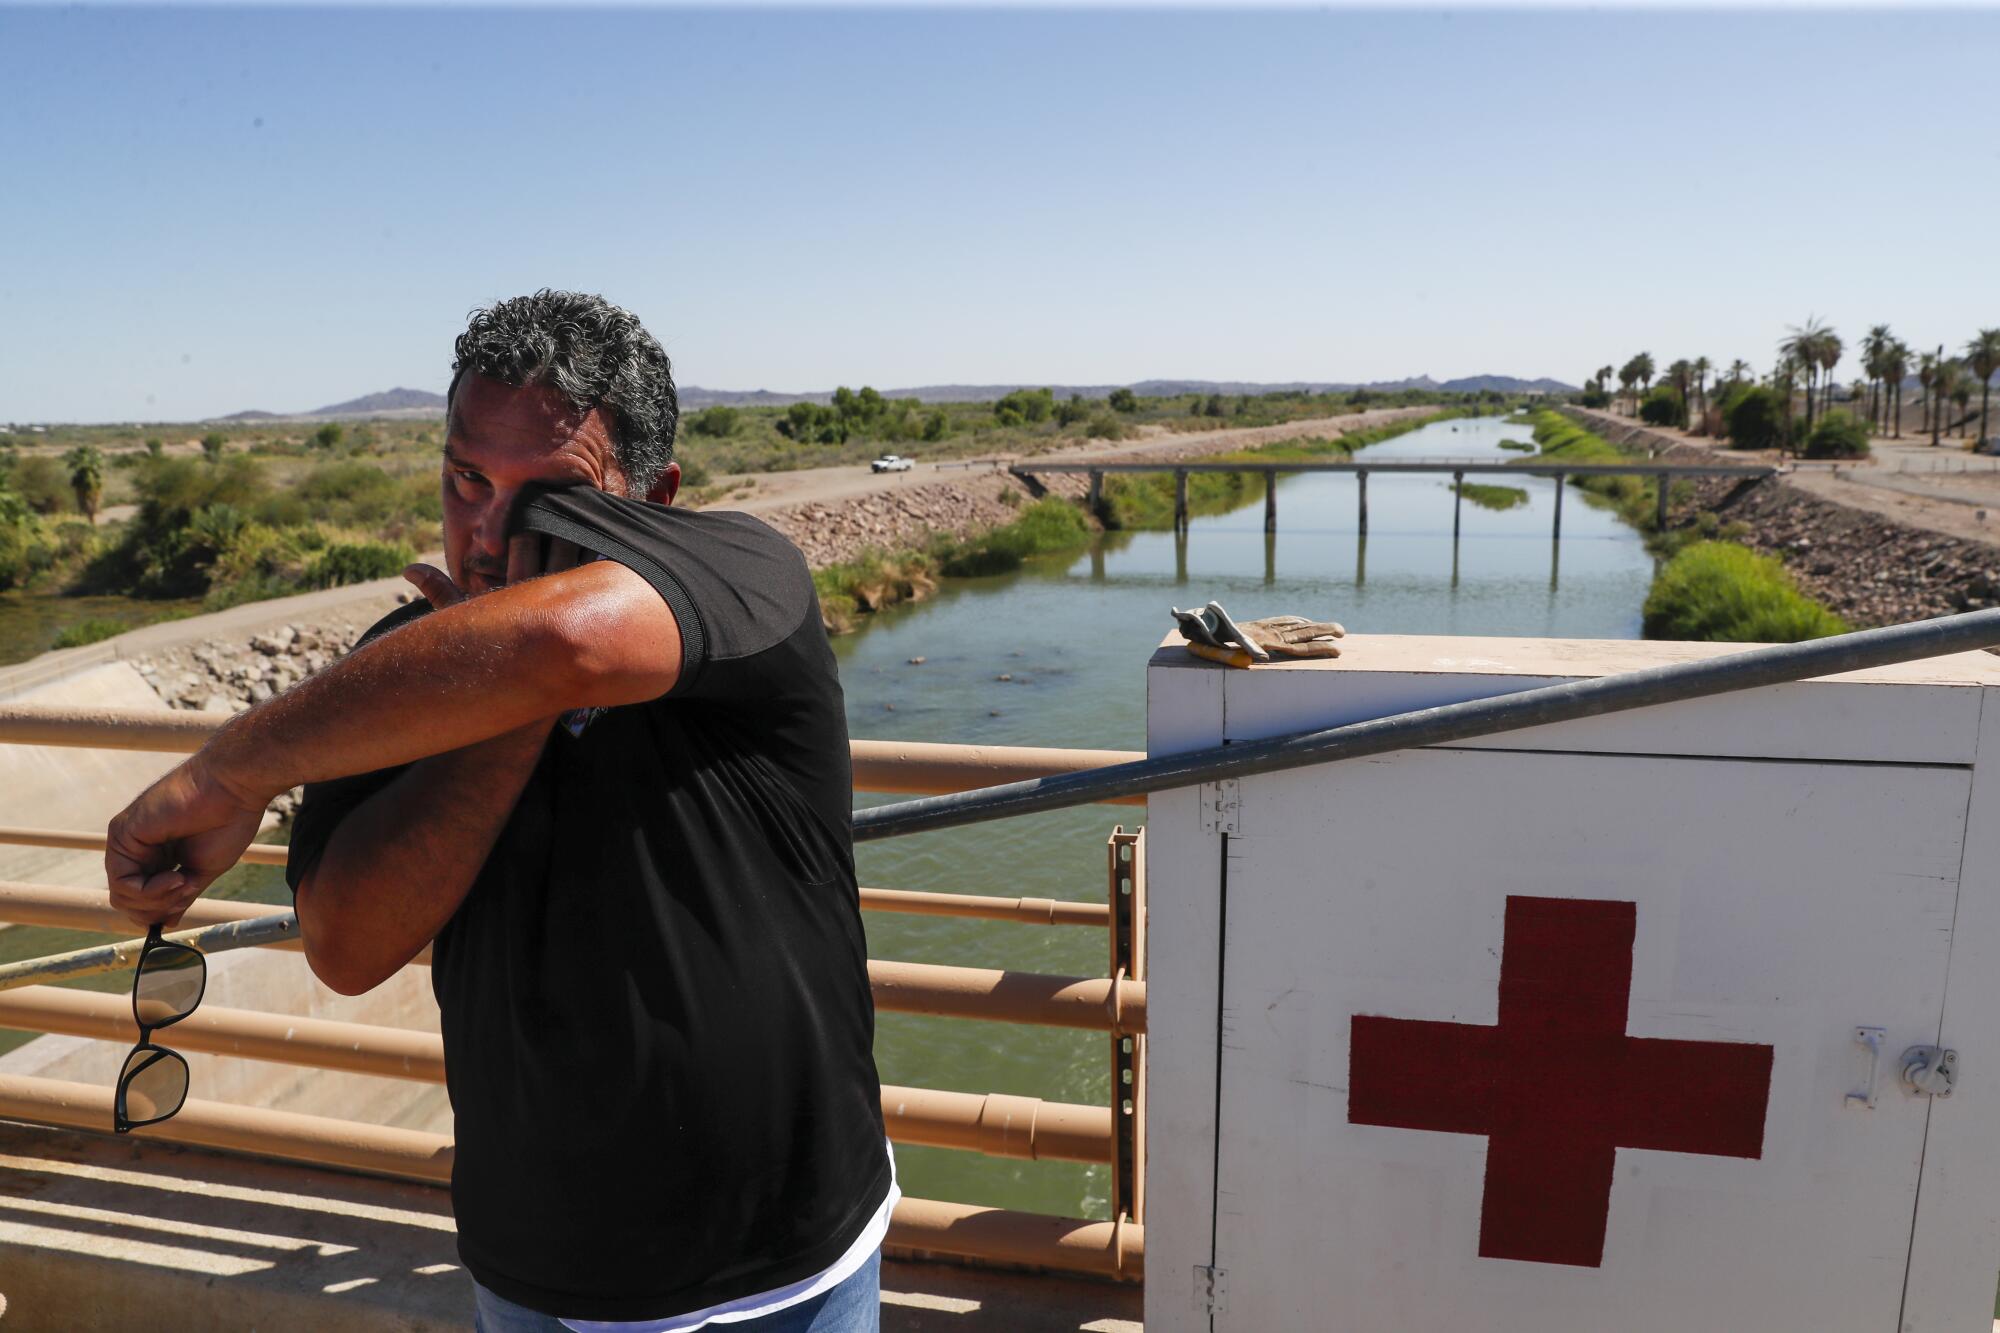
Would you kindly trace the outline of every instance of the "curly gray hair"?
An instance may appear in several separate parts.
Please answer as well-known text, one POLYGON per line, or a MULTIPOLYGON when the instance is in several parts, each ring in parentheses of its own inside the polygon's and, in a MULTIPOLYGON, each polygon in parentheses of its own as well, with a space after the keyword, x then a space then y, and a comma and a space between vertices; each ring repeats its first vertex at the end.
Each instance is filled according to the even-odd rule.
POLYGON ((669 359, 660 345, 634 315, 596 295, 545 289, 474 311, 455 345, 448 402, 467 371, 516 387, 548 383, 580 414, 598 406, 610 415, 615 456, 632 494, 643 495, 671 464, 679 410, 669 359))

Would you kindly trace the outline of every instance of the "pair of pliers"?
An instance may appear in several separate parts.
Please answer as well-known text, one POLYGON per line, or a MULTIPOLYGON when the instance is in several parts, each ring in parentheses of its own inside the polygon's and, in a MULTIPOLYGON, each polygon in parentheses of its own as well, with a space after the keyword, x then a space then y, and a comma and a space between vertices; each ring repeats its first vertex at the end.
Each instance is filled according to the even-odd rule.
POLYGON ((1248 653, 1254 661, 1267 662, 1271 660, 1269 652, 1241 631, 1218 601, 1210 600, 1203 609, 1184 611, 1176 607, 1169 608, 1186 641, 1222 650, 1237 649, 1248 653))

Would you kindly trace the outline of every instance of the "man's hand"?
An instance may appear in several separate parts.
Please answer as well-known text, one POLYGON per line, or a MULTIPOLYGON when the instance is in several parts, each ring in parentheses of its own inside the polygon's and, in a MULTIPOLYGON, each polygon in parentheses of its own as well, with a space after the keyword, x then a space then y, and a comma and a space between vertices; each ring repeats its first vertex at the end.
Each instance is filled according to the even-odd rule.
POLYGON ((169 772, 111 821, 108 829, 105 862, 111 905, 140 926, 177 924, 187 907, 218 877, 235 864, 258 830, 267 801, 228 789, 196 755, 169 772))
MULTIPOLYGON (((562 572, 576 566, 581 558, 575 542, 549 538, 545 557, 542 536, 534 533, 520 533, 509 540, 506 586, 511 586, 543 574, 562 572)), ((468 594, 453 581, 447 572, 429 564, 412 563, 401 573, 437 611, 466 600, 468 594)))

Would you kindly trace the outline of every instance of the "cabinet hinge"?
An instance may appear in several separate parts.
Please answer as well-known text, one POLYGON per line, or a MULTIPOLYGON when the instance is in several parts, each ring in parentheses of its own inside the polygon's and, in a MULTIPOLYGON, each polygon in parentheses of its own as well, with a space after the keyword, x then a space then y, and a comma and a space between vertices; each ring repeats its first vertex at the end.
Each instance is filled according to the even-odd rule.
POLYGON ((1203 784, 1200 791, 1203 832, 1240 835, 1240 791, 1237 779, 1227 779, 1203 784))
POLYGON ((1193 1270, 1194 1282, 1194 1306, 1212 1314, 1223 1312, 1226 1308, 1226 1270, 1218 1267, 1206 1266, 1195 1266, 1193 1270))

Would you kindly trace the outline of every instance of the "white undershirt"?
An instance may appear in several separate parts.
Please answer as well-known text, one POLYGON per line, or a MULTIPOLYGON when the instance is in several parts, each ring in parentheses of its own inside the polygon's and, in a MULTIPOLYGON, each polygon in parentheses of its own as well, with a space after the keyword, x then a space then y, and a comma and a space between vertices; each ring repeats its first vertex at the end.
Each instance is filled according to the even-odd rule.
POLYGON ((687 1333, 714 1324, 730 1324, 767 1316, 825 1293, 859 1271, 881 1245, 887 1233, 894 1208, 901 1196, 895 1177, 893 1149, 886 1144, 891 1168, 891 1184, 878 1212, 837 1261, 818 1274, 789 1285, 687 1313, 654 1320, 604 1322, 578 1319, 561 1319, 561 1324, 577 1333, 687 1333))

